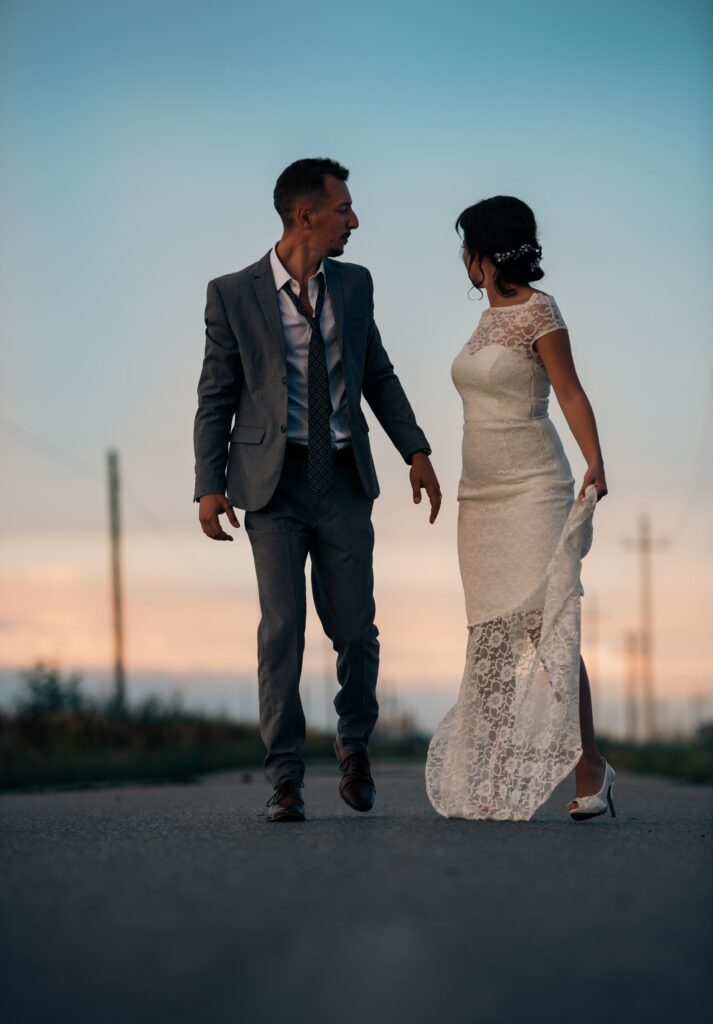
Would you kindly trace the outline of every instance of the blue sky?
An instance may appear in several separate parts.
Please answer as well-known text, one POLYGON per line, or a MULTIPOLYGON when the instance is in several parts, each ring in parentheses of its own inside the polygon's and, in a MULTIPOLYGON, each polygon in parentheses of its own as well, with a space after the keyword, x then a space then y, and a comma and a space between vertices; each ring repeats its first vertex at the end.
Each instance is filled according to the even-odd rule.
MULTIPOLYGON (((118 446, 124 472, 129 659, 135 673, 166 670, 190 689, 212 673, 248 672, 254 656, 255 594, 247 546, 210 546, 197 532, 192 491, 191 431, 201 354, 206 281, 261 257, 279 235, 270 195, 277 173, 299 155, 331 155, 346 164, 360 225, 346 258, 369 265, 375 278, 377 315, 384 339, 430 440, 446 496, 443 518, 432 531, 410 506, 404 470, 392 449, 372 431, 384 491, 377 509, 377 599, 383 611, 386 672, 406 695, 457 689, 463 625, 454 543, 461 407, 450 381, 450 363, 476 323, 482 305, 468 294, 452 223, 463 206, 496 192, 518 195, 533 206, 541 226, 545 289, 555 294, 571 330, 576 361, 599 421, 612 496, 597 511, 595 546, 585 565, 585 582, 601 608, 602 691, 621 694, 621 631, 636 624, 636 566, 620 545, 644 509, 673 545, 656 563, 660 690, 685 699, 713 690, 708 622, 711 594, 710 473, 713 385, 708 278, 711 272, 711 11, 704 3, 509 4, 506 10, 479 3, 326 5, 203 3, 6 2, 0 20, 2 284, 2 469, 6 495, 2 543, 10 598, 1 613, 8 670, 41 654, 100 675, 107 659, 104 452, 118 446), (8 420, 87 465, 87 472, 26 442, 8 420), (226 618, 217 661, 211 625, 217 601, 226 618), (431 646, 412 648, 413 623, 431 646)), ((565 441, 577 477, 584 467, 570 439, 565 441)), ((314 666, 318 676, 323 654, 314 628, 314 666)))

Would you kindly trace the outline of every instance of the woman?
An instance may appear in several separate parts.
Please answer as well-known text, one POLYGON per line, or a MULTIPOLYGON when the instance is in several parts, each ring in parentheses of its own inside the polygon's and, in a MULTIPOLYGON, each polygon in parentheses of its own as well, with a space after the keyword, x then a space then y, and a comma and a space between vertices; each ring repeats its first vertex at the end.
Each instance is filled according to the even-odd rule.
POLYGON ((464 430, 459 494, 458 550, 469 628, 465 670, 458 701, 438 727, 429 747, 426 775, 428 796, 437 812, 449 817, 527 820, 574 766, 577 797, 567 807, 575 821, 614 810, 610 795, 615 773, 598 752, 594 733, 589 682, 580 653, 580 566, 591 543, 592 515, 596 502, 608 492, 594 415, 574 368, 567 330, 554 298, 530 285, 544 276, 533 210, 516 198, 498 195, 467 208, 455 224, 463 239, 463 258, 470 282, 490 299, 474 333, 452 365, 452 376, 464 404, 464 430), (572 474, 560 440, 547 413, 550 383, 588 466, 575 503, 572 474))

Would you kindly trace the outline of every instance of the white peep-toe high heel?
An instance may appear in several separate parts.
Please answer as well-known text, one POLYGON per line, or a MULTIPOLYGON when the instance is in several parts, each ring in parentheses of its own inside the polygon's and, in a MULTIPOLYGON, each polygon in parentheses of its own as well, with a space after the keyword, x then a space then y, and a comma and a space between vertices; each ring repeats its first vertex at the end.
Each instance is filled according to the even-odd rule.
POLYGON ((615 778, 615 772, 605 759, 605 769, 603 785, 597 794, 575 798, 577 807, 568 811, 572 819, 576 821, 581 821, 604 814, 609 808, 612 818, 616 816, 615 810, 612 798, 612 789, 615 778))

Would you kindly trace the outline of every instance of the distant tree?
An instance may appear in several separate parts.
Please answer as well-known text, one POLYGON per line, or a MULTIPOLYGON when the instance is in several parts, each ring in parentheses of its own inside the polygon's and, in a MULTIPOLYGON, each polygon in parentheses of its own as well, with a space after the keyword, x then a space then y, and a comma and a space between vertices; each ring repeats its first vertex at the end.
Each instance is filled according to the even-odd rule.
POLYGON ((179 719, 189 717, 184 707, 183 698, 180 692, 175 692, 169 696, 149 695, 135 705, 133 711, 133 715, 137 720, 150 722, 179 719))
POLYGON ((81 676, 76 673, 63 678, 58 668, 39 662, 31 669, 20 672, 22 685, 15 698, 15 709, 18 714, 24 717, 63 711, 76 712, 88 710, 90 703, 88 699, 81 691, 81 676))

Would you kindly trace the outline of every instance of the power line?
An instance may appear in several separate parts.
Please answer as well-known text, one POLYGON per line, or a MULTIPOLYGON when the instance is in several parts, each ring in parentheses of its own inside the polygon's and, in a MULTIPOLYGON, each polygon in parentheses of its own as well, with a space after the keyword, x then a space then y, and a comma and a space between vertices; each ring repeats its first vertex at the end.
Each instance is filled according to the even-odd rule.
POLYGON ((97 478, 101 473, 99 467, 91 464, 80 458, 65 451, 53 443, 28 430, 4 416, 0 416, 0 425, 7 433, 27 446, 46 455, 50 455, 54 458, 58 458, 70 465, 77 471, 97 478))
MULTIPOLYGON (((101 470, 87 461, 72 454, 4 416, 0 416, 0 425, 9 436, 46 457, 50 457, 54 460, 60 459, 66 465, 88 477, 97 478, 103 474, 101 470)), ((172 526, 162 523, 132 486, 124 478, 123 488, 131 507, 131 512, 138 515, 139 520, 160 538, 163 544, 170 545, 171 541, 165 534, 170 533, 178 534, 172 526)), ((172 555, 176 554, 172 546, 172 555)))

